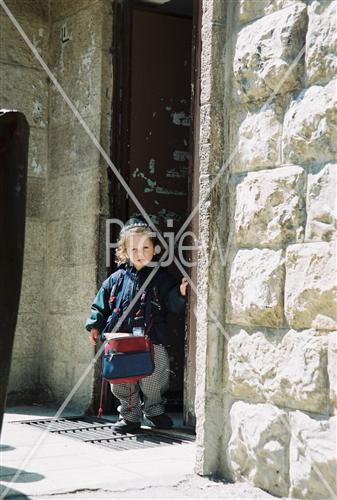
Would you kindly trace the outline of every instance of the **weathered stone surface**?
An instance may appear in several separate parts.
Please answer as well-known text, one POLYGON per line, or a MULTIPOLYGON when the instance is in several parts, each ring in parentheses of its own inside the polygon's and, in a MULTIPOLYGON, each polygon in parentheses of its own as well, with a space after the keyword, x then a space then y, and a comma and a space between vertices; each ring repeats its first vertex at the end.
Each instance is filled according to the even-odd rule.
MULTIPOLYGON (((76 120, 64 125, 53 128, 49 143, 50 163, 49 174, 49 178, 52 179, 58 176, 75 174, 91 168, 96 168, 99 163, 99 159, 100 153, 90 137, 80 123, 76 120)), ((98 115, 93 117, 87 117, 86 122, 95 137, 99 137, 98 133, 100 126, 100 120, 98 115)))
POLYGON ((40 264, 36 263, 37 264, 30 264, 24 265, 23 270, 21 292, 20 298, 19 313, 41 313, 44 306, 44 282, 43 269, 40 264))
POLYGON ((270 247, 281 246, 289 242, 295 242, 303 236, 304 228, 304 198, 303 193, 305 181, 304 169, 295 166, 293 167, 284 167, 268 171, 261 171, 257 173, 250 173, 238 184, 235 214, 235 222, 237 242, 241 246, 270 247))
POLYGON ((38 218, 42 219, 44 216, 46 205, 45 194, 46 196, 46 180, 42 178, 34 177, 28 177, 27 186, 27 206, 26 213, 27 217, 38 218))
POLYGON ((203 49, 201 53, 201 72, 200 77, 201 81, 200 90, 200 102, 202 105, 208 103, 216 104, 216 101, 221 101, 223 99, 224 79, 224 71, 220 69, 224 67, 224 57, 225 55, 224 46, 226 42, 226 31, 224 25, 221 23, 216 23, 210 22, 208 23, 203 23, 201 36, 203 40, 203 49))
MULTIPOLYGON (((102 45, 106 43, 107 37, 102 35, 104 29, 111 34, 110 43, 112 38, 112 18, 104 11, 103 4, 97 3, 91 7, 81 10, 74 16, 53 23, 51 29, 51 38, 53 42, 51 54, 51 69, 63 89, 83 118, 101 111, 101 89, 102 83, 101 76, 102 58, 108 55, 108 48, 102 45), (66 29, 66 41, 62 42, 62 31, 66 29), (105 20, 111 21, 111 25, 105 27, 105 20), (107 52, 102 52, 104 47, 107 52)), ((52 85, 50 91, 50 125, 54 126, 70 122, 73 118, 73 113, 58 90, 52 85)))
POLYGON ((306 240, 329 240, 336 238, 337 220, 337 209, 336 205, 337 189, 337 163, 324 165, 323 167, 312 168, 308 176, 307 218, 306 231, 306 240))
POLYGON ((29 143, 28 160, 28 177, 41 177, 46 178, 47 171, 48 157, 48 135, 47 130, 42 129, 34 127, 30 129, 29 143))
POLYGON ((224 145, 223 136, 224 118, 222 110, 218 109, 212 105, 206 104, 200 107, 200 126, 203 131, 203 133, 200 139, 199 153, 200 163, 200 173, 213 171, 215 174, 219 171, 223 164, 224 145))
POLYGON ((97 213, 99 204, 99 195, 100 173, 98 169, 91 169, 78 174, 62 176, 55 179, 51 179, 48 183, 47 212, 48 221, 60 219, 68 217, 79 217, 91 214, 97 213))
POLYGON ((31 359, 35 358, 35 363, 39 364, 40 358, 41 338, 41 330, 44 330, 45 326, 43 315, 43 307, 39 312, 33 313, 28 312, 26 313, 21 313, 18 315, 13 352, 13 358, 14 365, 16 359, 20 364, 20 360, 27 357, 31 359))
POLYGON ((235 147, 235 155, 231 162, 233 172, 243 172, 255 170, 260 170, 267 167, 273 167, 280 164, 280 151, 283 119, 284 113, 284 100, 279 98, 271 103, 267 103, 257 108, 246 104, 242 106, 242 111, 234 109, 235 115, 231 120, 232 126, 237 132, 237 137, 236 141, 233 145, 233 151, 235 147))
POLYGON ((237 39, 233 66, 237 96, 242 101, 268 97, 273 93, 282 94, 299 87, 303 66, 301 60, 291 66, 303 46, 307 22, 306 5, 300 1, 287 8, 264 17, 242 28, 239 32, 237 39))
POLYGON ((60 313, 69 314, 74 311, 87 313, 94 297, 96 292, 96 269, 92 264, 88 265, 81 265, 79 262, 77 266, 49 266, 48 281, 45 288, 46 297, 48 297, 48 309, 50 313, 60 313))
POLYGON ((46 249, 47 244, 46 239, 46 225, 45 221, 37 218, 28 218, 27 216, 25 227, 25 237, 24 260, 24 265, 37 264, 43 265, 46 249))
MULTIPOLYGON (((48 242, 47 253, 48 265, 65 265, 90 264, 95 265, 97 257, 96 254, 96 249, 98 245, 99 236, 98 231, 98 214, 84 217, 73 217, 61 220, 51 221, 47 226, 47 234, 48 242)), ((104 242, 104 237, 102 234, 102 245, 104 242)))
POLYGON ((240 0, 239 7, 239 18, 241 23, 246 23, 255 19, 271 13, 275 11, 286 7, 297 2, 299 0, 240 0))
POLYGON ((282 297, 284 269, 282 251, 276 251, 265 249, 255 249, 251 250, 239 250, 235 257, 232 265, 229 283, 230 299, 230 309, 229 318, 231 323, 247 325, 251 324, 256 325, 276 327, 281 325, 283 320, 282 297))
POLYGON ((332 80, 328 85, 322 86, 315 85, 306 90, 303 90, 291 103, 285 115, 282 144, 283 154, 283 158, 285 162, 300 164, 308 162, 316 162, 321 163, 331 161, 335 161, 337 156, 337 103, 336 80, 332 80))
POLYGON ((14 109, 23 112, 28 121, 30 127, 35 127, 46 128, 48 117, 48 93, 47 76, 44 72, 29 68, 24 68, 10 64, 0 63, 1 77, 0 93, 1 107, 4 109, 14 109))
POLYGON ((330 400, 333 413, 337 413, 336 408, 337 410, 337 331, 329 333, 328 344, 328 373, 330 389, 330 400))
POLYGON ((239 401, 234 403, 230 411, 230 418, 232 433, 228 446, 228 456, 235 480, 244 478, 253 484, 278 496, 287 496, 289 484, 288 466, 288 456, 289 434, 287 413, 269 404, 258 404, 254 405, 239 401))
POLYGON ((336 249, 334 243, 321 242, 317 243, 290 245, 287 250, 286 259, 285 302, 285 314, 290 326, 294 328, 312 328, 327 330, 335 330, 337 322, 337 294, 336 271, 336 249))
MULTIPOLYGON (((31 50, 25 42, 22 37, 5 12, 1 8, 0 15, 1 32, 0 55, 0 59, 9 63, 38 68, 42 72, 42 67, 31 50)), ((49 37, 48 24, 38 23, 30 17, 27 16, 24 20, 20 20, 20 24, 23 29, 32 43, 44 60, 48 60, 48 43, 49 37)))
POLYGON ((230 389, 235 397, 277 404, 279 406, 316 412, 327 411, 329 398, 329 386, 326 372, 327 368, 327 357, 328 339, 326 335, 320 335, 312 330, 298 332, 291 330, 283 336, 267 334, 258 331, 250 335, 246 331, 241 329, 239 333, 231 337, 228 346, 229 379, 230 389))
POLYGON ((308 4, 308 12, 309 20, 306 41, 306 69, 309 84, 318 83, 325 83, 336 76, 337 72, 337 32, 336 28, 337 10, 337 1, 316 0, 308 4))
POLYGON ((290 455, 289 453, 290 469, 290 496, 297 498, 320 499, 328 499, 335 498, 337 494, 336 482, 337 474, 336 441, 336 431, 337 417, 333 417, 329 419, 314 419, 299 411, 290 413, 289 417, 291 428, 290 455))
POLYGON ((46 318, 46 334, 47 342, 43 342, 41 352, 44 359, 59 359, 59 352, 70 354, 76 352, 76 359, 78 363, 89 363, 93 355, 93 349, 88 340, 88 334, 85 329, 84 325, 90 310, 86 313, 80 313, 74 312, 71 314, 48 314, 46 318))
POLYGON ((27 17, 32 17, 36 22, 43 23, 48 23, 49 17, 49 5, 45 1, 27 0, 7 0, 6 4, 12 13, 16 18, 23 19, 27 20, 27 17))
POLYGON ((35 355, 34 357, 22 356, 20 362, 13 358, 13 362, 11 363, 11 367, 8 385, 8 395, 12 396, 18 393, 18 399, 21 403, 30 399, 29 393, 38 393, 39 385, 40 365, 39 360, 35 355))

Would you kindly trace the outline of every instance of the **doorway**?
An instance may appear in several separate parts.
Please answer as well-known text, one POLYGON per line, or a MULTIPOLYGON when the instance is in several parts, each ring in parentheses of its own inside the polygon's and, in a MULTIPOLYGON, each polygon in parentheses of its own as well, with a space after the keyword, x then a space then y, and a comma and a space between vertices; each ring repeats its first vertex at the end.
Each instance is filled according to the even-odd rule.
MULTIPOLYGON (((186 219, 192 205, 193 178, 195 174, 193 156, 194 100, 192 74, 194 74, 193 43, 196 27, 196 0, 172 0, 162 5, 127 0, 121 3, 115 2, 114 47, 113 51, 114 89, 112 136, 112 159, 134 193, 160 232, 170 231, 177 232, 186 219)), ((195 350, 188 348, 189 344, 195 345, 195 324, 190 319, 192 309, 189 303, 185 316, 170 316, 169 320, 172 333, 172 341, 169 349, 171 373, 167 407, 168 411, 185 411, 188 405, 188 417, 184 421, 193 425, 193 393, 190 389, 194 384, 195 361, 186 356, 194 356, 195 350), (190 400, 186 406, 186 392, 190 400)), ((110 188, 110 216, 126 220, 130 217, 140 215, 138 210, 120 185, 111 177, 110 188)), ((181 273, 173 263, 168 269, 180 281, 181 273)), ((117 234, 111 236, 116 239, 117 234)))

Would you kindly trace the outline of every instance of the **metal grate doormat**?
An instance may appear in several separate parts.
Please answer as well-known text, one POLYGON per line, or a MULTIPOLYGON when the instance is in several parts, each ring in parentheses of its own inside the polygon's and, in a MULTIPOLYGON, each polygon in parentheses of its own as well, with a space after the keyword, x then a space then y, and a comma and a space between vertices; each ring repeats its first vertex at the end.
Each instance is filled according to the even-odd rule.
POLYGON ((119 451, 141 448, 155 447, 163 445, 172 445, 185 443, 194 441, 195 437, 193 433, 187 429, 173 429, 167 430, 147 429, 141 428, 135 434, 121 433, 113 430, 113 423, 107 419, 84 416, 86 417, 72 417, 53 419, 53 418, 14 422, 45 430, 49 432, 81 440, 81 441, 94 444, 119 451))

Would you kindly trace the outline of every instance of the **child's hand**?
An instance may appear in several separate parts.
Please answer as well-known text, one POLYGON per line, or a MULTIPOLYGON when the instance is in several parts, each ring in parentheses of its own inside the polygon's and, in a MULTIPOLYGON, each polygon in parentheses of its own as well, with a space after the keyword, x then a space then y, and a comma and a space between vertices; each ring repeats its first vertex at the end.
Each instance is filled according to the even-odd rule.
POLYGON ((97 329, 91 329, 89 333, 89 341, 92 345, 96 345, 98 336, 99 336, 99 330, 97 329))
POLYGON ((186 290, 188 285, 188 281, 187 278, 183 277, 182 280, 180 287, 180 292, 182 296, 186 296, 186 290))

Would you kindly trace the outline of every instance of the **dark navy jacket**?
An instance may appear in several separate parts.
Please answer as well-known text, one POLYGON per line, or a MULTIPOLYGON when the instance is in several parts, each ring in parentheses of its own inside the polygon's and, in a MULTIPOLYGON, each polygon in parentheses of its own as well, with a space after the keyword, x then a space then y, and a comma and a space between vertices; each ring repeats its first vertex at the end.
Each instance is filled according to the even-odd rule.
MULTIPOLYGON (((113 296, 117 297, 121 292, 126 273, 128 275, 128 283, 124 298, 121 304, 121 315, 126 310, 130 302, 153 269, 153 267, 144 267, 138 271, 132 266, 129 265, 124 268, 120 268, 112 274, 104 281, 91 306, 91 316, 86 320, 85 328, 89 331, 93 328, 97 328, 100 332, 111 331, 118 320, 113 312, 116 302, 113 296)), ((154 344, 161 344, 166 345, 170 344, 170 332, 166 317, 169 312, 176 313, 180 313, 184 311, 186 300, 180 293, 180 284, 169 272, 166 268, 160 267, 149 284, 146 289, 149 296, 147 300, 150 300, 151 327, 148 333, 154 344)), ((136 312, 140 310, 140 297, 118 330, 122 332, 132 332, 133 326, 139 325, 139 321, 135 321, 136 312)))

